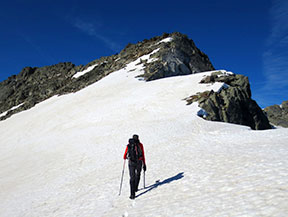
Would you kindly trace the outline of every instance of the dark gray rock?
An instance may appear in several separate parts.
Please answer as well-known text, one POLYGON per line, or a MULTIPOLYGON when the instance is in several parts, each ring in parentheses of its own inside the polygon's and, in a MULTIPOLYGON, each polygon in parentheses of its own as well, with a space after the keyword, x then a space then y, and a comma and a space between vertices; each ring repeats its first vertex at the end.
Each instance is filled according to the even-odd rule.
POLYGON ((213 121, 220 121, 224 122, 244 125, 249 126, 253 129, 257 130, 272 129, 267 118, 261 109, 254 100, 251 99, 251 94, 250 85, 247 77, 242 75, 236 75, 224 76, 218 77, 216 73, 215 73, 210 76, 208 76, 202 79, 201 83, 222 82, 226 84, 226 88, 222 88, 221 91, 216 92, 212 91, 208 91, 191 96, 186 99, 189 105, 194 102, 198 102, 200 107, 206 111, 205 119, 213 121))
POLYGON ((288 126, 288 101, 283 101, 281 105, 274 105, 266 107, 264 110, 267 115, 268 118, 271 124, 278 126, 281 126, 287 128, 288 126))
POLYGON ((0 83, 0 114, 6 111, 8 111, 5 116, 0 117, 0 120, 3 120, 20 111, 28 109, 32 107, 36 104, 56 94, 57 90, 61 89, 65 85, 70 82, 70 79, 72 75, 71 70, 76 66, 71 63, 60 63, 55 65, 42 67, 38 68, 26 67, 16 76, 12 76, 6 80, 0 83), (22 106, 16 109, 12 110, 10 109, 18 105, 23 104, 22 106))

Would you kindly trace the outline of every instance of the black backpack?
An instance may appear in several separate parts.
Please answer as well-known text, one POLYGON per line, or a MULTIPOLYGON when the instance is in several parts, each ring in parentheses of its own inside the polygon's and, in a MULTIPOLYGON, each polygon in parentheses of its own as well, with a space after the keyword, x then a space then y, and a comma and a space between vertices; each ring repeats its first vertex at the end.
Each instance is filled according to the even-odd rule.
POLYGON ((127 145, 128 149, 127 155, 128 153, 128 159, 133 162, 138 162, 139 158, 141 158, 143 156, 142 151, 139 145, 139 143, 135 143, 133 139, 131 140, 129 140, 129 144, 127 145))

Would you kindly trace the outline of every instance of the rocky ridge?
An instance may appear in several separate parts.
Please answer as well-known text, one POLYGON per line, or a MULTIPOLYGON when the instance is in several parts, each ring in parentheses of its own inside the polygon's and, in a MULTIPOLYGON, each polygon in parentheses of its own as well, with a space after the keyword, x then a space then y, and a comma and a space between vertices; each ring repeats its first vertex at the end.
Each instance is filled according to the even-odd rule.
POLYGON ((136 44, 129 44, 118 54, 98 59, 91 62, 84 66, 83 65, 77 66, 69 62, 61 63, 55 65, 42 67, 26 67, 17 75, 12 76, 0 83, 0 120, 3 120, 18 112, 31 108, 38 103, 55 95, 60 95, 75 92, 87 86, 96 82, 110 73, 125 67, 129 63, 158 49, 151 57, 156 59, 148 64, 147 60, 143 60, 145 67, 145 72, 141 77, 148 81, 171 76, 182 75, 212 70, 214 69, 207 55, 202 52, 195 46, 194 42, 185 35, 176 32, 169 34, 165 33, 161 36, 154 37, 148 40, 146 39, 136 44), (75 77, 75 74, 88 69, 89 67, 93 69, 79 77, 75 77))
MULTIPOLYGON (((125 68, 128 64, 140 58, 140 63, 144 64, 144 73, 138 76, 147 81, 150 81, 167 77, 174 76, 191 74, 206 71, 212 71, 214 68, 207 55, 198 49, 192 40, 185 35, 177 33, 165 34, 133 44, 129 43, 119 54, 101 58, 93 61, 84 66, 82 65, 76 66, 69 62, 37 68, 38 67, 26 67, 17 75, 12 76, 5 81, 0 83, 0 120, 4 120, 16 113, 30 108, 34 106, 38 103, 55 95, 61 95, 78 91, 98 81, 112 72, 125 68), (148 55, 154 60, 152 62, 143 56, 148 55)), ((222 82, 225 84, 219 93, 210 92, 201 93, 187 98, 188 105, 197 101, 200 107, 206 111, 205 119, 215 121, 222 121, 232 123, 241 124, 249 126, 253 129, 269 129, 270 127, 266 117, 255 101, 251 99, 251 94, 250 85, 247 77, 239 75, 226 75, 214 74, 203 79, 201 83, 222 82)))
POLYGON ((264 111, 266 114, 268 118, 271 123, 272 124, 276 126, 286 127, 287 129, 288 125, 288 101, 283 101, 281 105, 275 105, 269 106, 264 109, 264 111))

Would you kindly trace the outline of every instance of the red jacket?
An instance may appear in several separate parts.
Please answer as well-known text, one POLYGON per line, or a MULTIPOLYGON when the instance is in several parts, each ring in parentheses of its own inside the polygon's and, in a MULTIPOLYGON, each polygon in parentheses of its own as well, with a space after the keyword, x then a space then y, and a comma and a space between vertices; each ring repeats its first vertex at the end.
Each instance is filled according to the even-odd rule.
MULTIPOLYGON (((138 159, 141 160, 142 160, 144 164, 145 165, 146 165, 145 158, 144 150, 143 145, 142 143, 139 143, 140 148, 142 152, 142 154, 143 156, 138 159)), ((124 155, 124 157, 123 157, 125 161, 127 158, 128 146, 127 144, 126 149, 124 155)))

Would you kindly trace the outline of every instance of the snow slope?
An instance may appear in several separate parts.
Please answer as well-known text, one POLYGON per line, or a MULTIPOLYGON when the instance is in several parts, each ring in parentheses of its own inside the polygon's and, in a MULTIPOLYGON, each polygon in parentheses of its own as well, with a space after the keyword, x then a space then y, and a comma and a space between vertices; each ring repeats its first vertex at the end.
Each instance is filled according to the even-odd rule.
POLYGON ((98 82, 76 93, 53 97, 37 105, 30 110, 19 113, 0 123, 0 216, 30 216, 86 216, 230 216, 288 216, 288 145, 288 129, 281 129, 262 131, 252 131, 247 127, 230 124, 205 121, 197 116, 198 106, 194 104, 187 106, 183 98, 208 89, 219 90, 223 84, 198 84, 208 72, 185 76, 174 77, 148 82, 140 81, 134 77, 142 73, 143 67, 137 60, 125 68, 109 75, 98 82), (127 162, 125 168, 122 194, 118 196, 123 162, 123 153, 128 140, 135 133, 139 134, 145 149, 147 165, 146 180, 146 188, 142 189, 143 179, 141 181, 137 199, 132 202, 129 198, 129 182, 127 162))

